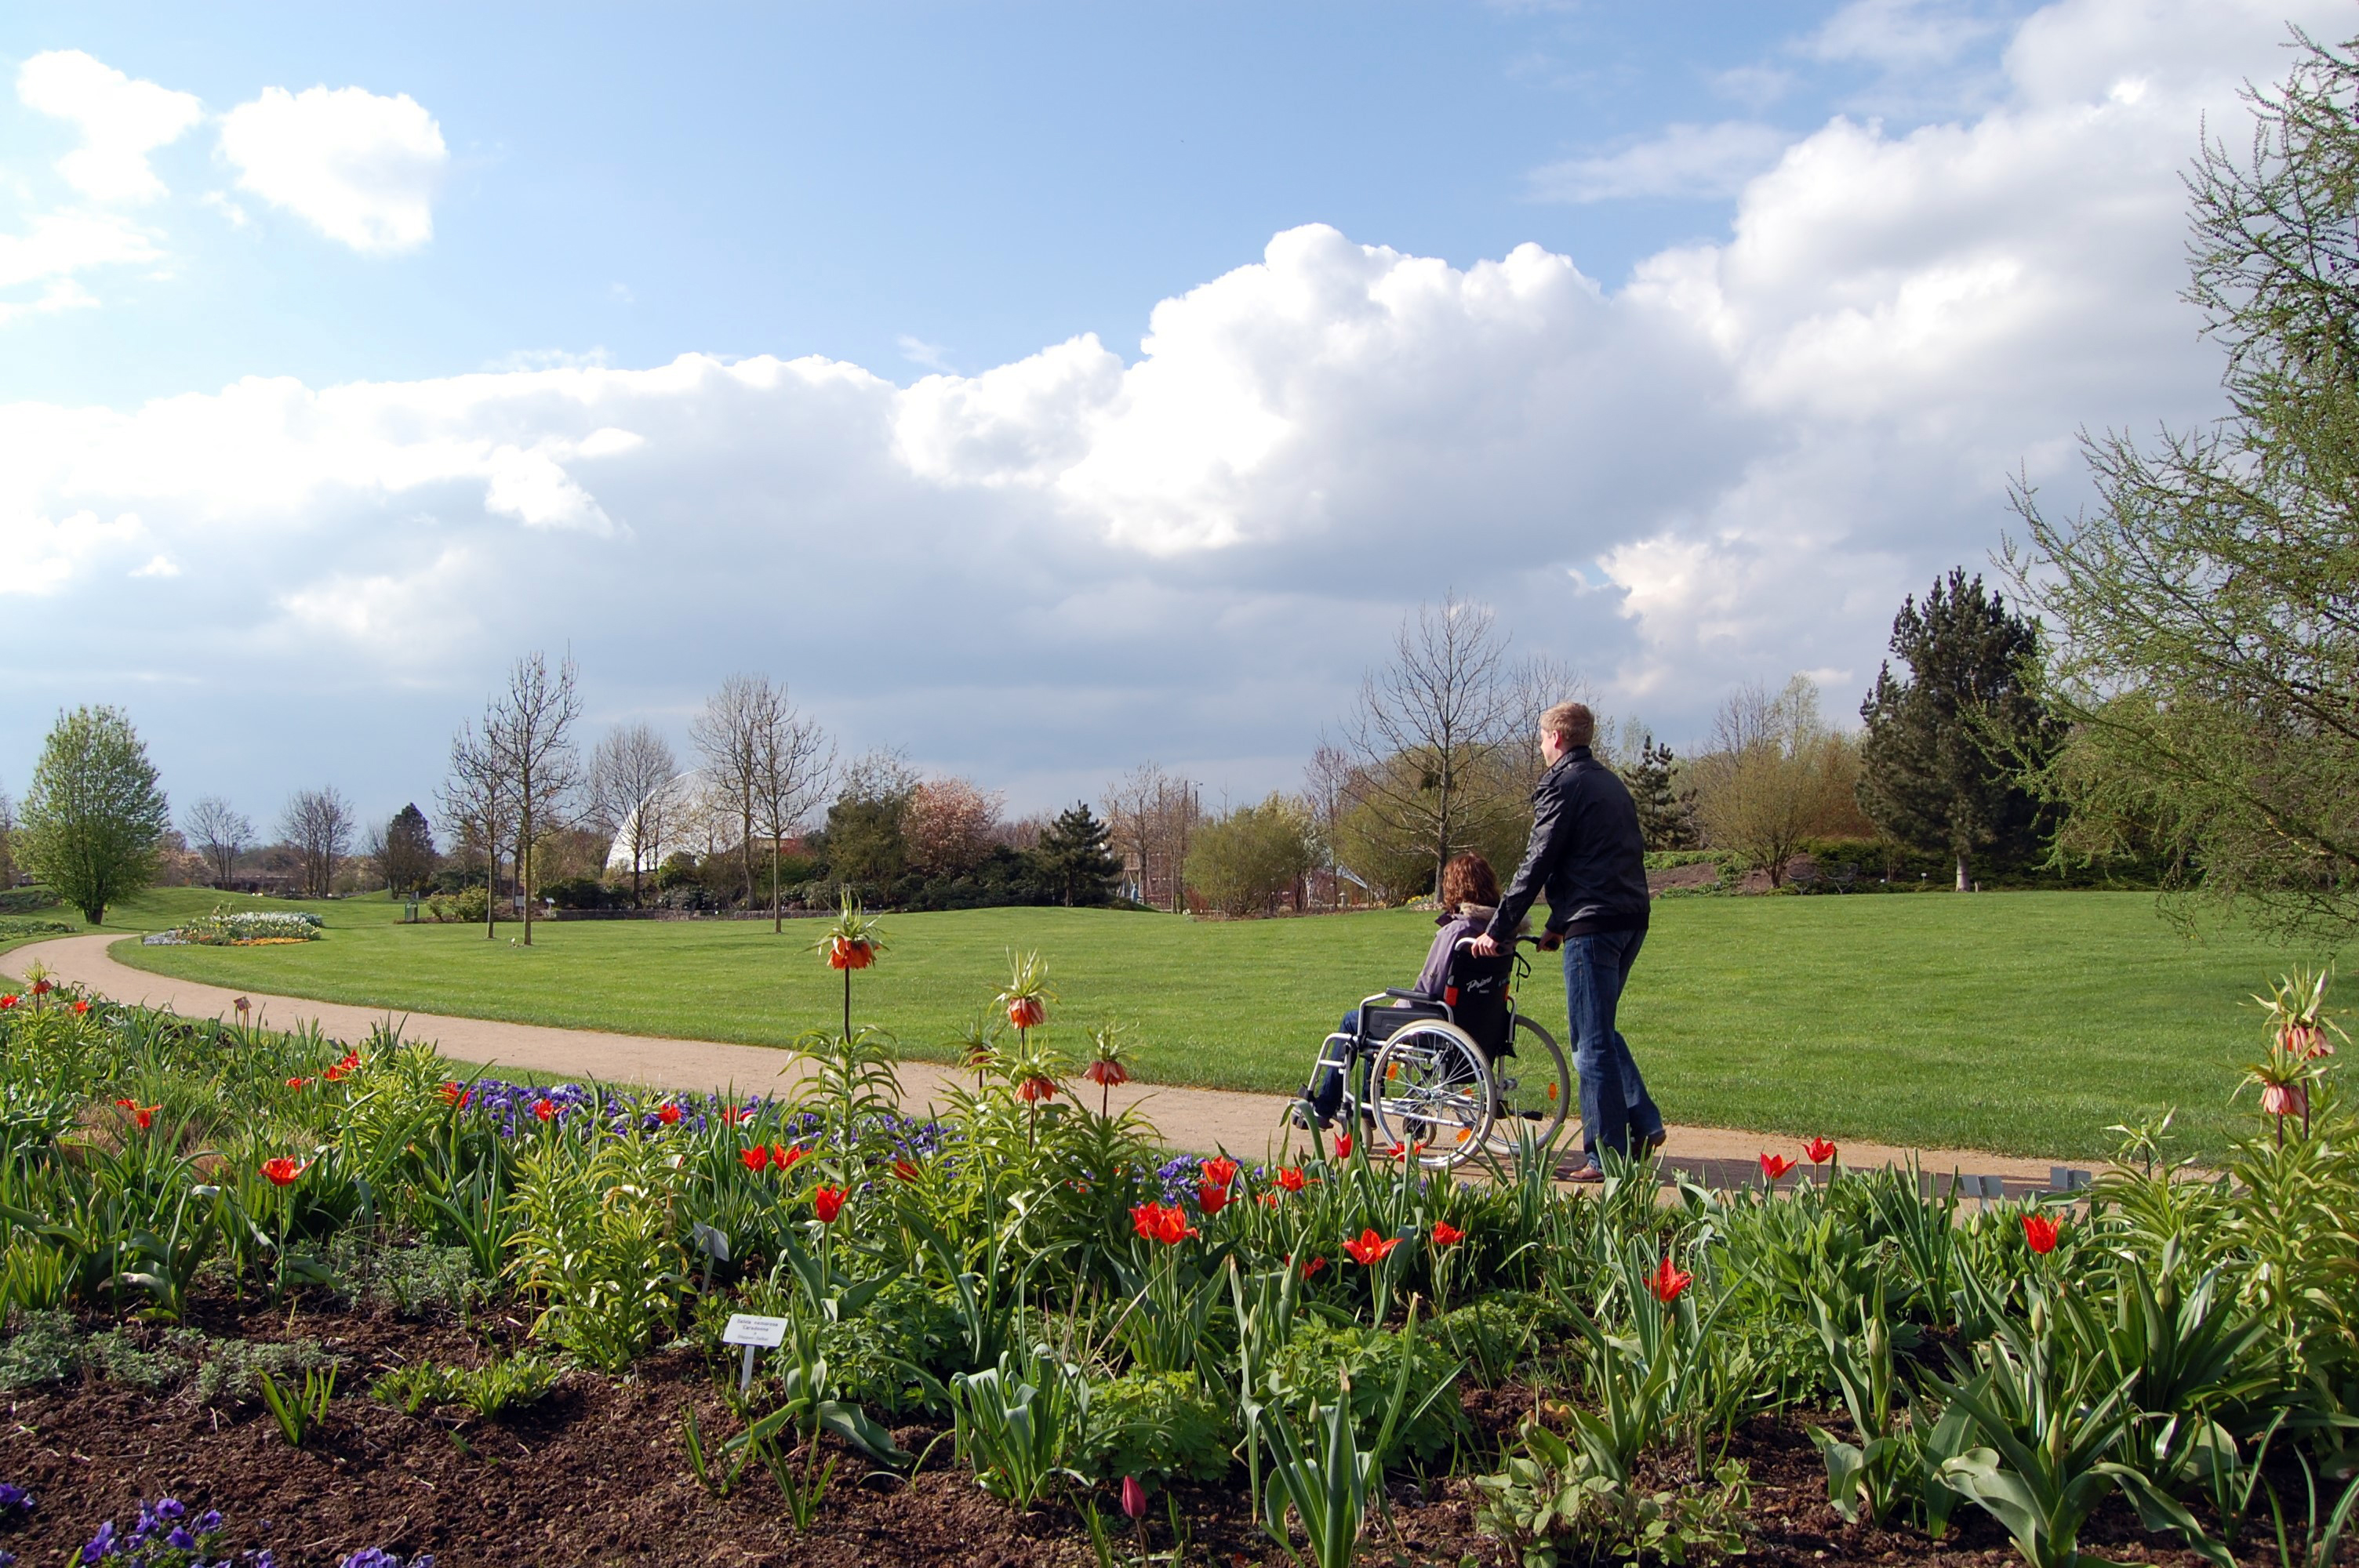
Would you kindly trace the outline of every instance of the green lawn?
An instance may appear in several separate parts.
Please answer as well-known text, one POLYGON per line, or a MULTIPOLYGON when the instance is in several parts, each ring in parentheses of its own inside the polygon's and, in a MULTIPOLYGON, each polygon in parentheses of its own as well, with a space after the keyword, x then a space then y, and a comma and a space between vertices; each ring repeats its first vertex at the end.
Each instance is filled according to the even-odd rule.
MULTIPOLYGON (((2249 995, 2305 955, 2234 930, 2192 943, 2164 924, 2143 893, 2031 893, 1683 900, 1660 903, 1623 1013, 1624 1029, 1666 1113, 1678 1121, 2082 1158, 2105 1152, 2107 1126, 2176 1108, 2188 1151, 2216 1154, 2233 1125, 2226 1097, 2258 1043, 2249 995)), ((1299 1085, 1318 1039, 1361 994, 1412 978, 1431 927, 1427 917, 1402 912, 1229 925, 1095 911, 1000 910, 891 917, 888 952, 856 981, 856 1018, 887 1026, 921 1055, 991 999, 1013 947, 1044 951, 1060 1000, 1051 1019, 1073 1026, 1115 1017, 1136 1025, 1140 1075, 1161 1081, 1286 1091, 1299 1085)), ((243 949, 117 947, 116 957, 146 968, 227 985, 387 1008, 775 1044, 832 1018, 837 979, 809 951, 817 925, 791 923, 783 940, 756 923, 582 923, 539 925, 532 950, 472 928, 398 925, 393 905, 364 901, 324 905, 332 935, 308 946, 243 949)), ((1543 966, 1526 987, 1526 1006, 1561 1033, 1561 976, 1543 966)))
MULTIPOLYGON (((317 913, 328 912, 332 906, 220 892, 203 888, 178 887, 153 889, 108 908, 103 926, 89 926, 77 911, 60 904, 19 916, 0 917, 0 929, 11 921, 25 920, 63 923, 78 934, 103 930, 132 935, 164 929, 219 908, 233 910, 308 910, 317 913)), ((15 937, 0 935, 0 955, 30 942, 49 939, 43 935, 15 937)), ((386 905, 372 910, 369 918, 388 917, 386 905)))

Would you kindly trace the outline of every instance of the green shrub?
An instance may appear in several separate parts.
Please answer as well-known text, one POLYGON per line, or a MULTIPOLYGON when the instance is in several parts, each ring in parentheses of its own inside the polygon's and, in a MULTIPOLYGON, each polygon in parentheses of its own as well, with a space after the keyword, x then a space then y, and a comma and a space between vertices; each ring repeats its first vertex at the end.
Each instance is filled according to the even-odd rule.
MULTIPOLYGON (((184 1358, 166 1352, 144 1348, 125 1330, 117 1327, 91 1336, 81 1346, 82 1364, 92 1374, 110 1382, 150 1392, 182 1379, 189 1369, 184 1358)), ((190 1337, 202 1341, 202 1336, 190 1334, 190 1337)))
POLYGON ((75 1368, 78 1357, 77 1332, 73 1317, 61 1310, 19 1311, 14 1317, 14 1330, 0 1346, 0 1390, 16 1390, 64 1380, 75 1368))
POLYGON ((1419 1337, 1430 1336, 1466 1367, 1466 1376, 1485 1386, 1502 1383, 1516 1367, 1545 1348, 1561 1345, 1575 1325, 1571 1314, 1551 1297, 1534 1292, 1501 1291, 1437 1317, 1419 1337))
POLYGON ((307 1338, 286 1342, 222 1341, 213 1343, 196 1373, 193 1388, 199 1404, 218 1406, 256 1400, 260 1397, 260 1373, 267 1372, 281 1381, 299 1379, 310 1371, 341 1365, 340 1358, 329 1354, 317 1341, 307 1338))
POLYGON ((22 915, 58 907, 61 901, 54 891, 41 884, 22 887, 0 889, 0 915, 22 915))
MULTIPOLYGON (((1312 1323, 1301 1326, 1273 1359, 1273 1374, 1299 1422, 1315 1420, 1315 1406, 1336 1402, 1344 1376, 1351 1381, 1351 1408, 1363 1442, 1373 1443, 1391 1397, 1403 1350, 1402 1337, 1388 1330, 1312 1323)), ((1445 1388, 1458 1359, 1429 1332, 1419 1331, 1413 1347, 1405 1411, 1423 1411, 1404 1422, 1390 1448, 1378 1455, 1379 1463, 1390 1464, 1406 1455, 1428 1463, 1445 1452, 1466 1425, 1454 1382, 1445 1388)))
POLYGON ((465 1247, 428 1243, 388 1247, 372 1246, 357 1236, 339 1236, 329 1249, 329 1262, 347 1295, 372 1311, 411 1317, 435 1308, 460 1316, 489 1295, 489 1286, 475 1271, 472 1252, 465 1247))
POLYGON ((0 941, 11 941, 46 935, 72 934, 79 928, 60 920, 7 916, 0 918, 0 941))
POLYGON ((1233 1422, 1231 1402, 1206 1395, 1193 1373, 1133 1370, 1092 1390, 1082 1468, 1109 1482, 1127 1476, 1173 1478, 1183 1475, 1203 1481, 1216 1481, 1228 1475, 1239 1433, 1233 1422))

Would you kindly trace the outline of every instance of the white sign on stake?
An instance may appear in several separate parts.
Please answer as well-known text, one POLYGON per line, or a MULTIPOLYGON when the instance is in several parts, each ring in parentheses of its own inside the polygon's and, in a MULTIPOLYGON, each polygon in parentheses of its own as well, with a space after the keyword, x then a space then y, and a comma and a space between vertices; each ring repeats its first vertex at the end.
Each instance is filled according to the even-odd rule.
POLYGON ((744 1346, 740 1385, 741 1394, 748 1391, 757 1349, 776 1347, 782 1344, 788 1324, 788 1319, 739 1314, 731 1315, 721 1336, 723 1344, 744 1346))

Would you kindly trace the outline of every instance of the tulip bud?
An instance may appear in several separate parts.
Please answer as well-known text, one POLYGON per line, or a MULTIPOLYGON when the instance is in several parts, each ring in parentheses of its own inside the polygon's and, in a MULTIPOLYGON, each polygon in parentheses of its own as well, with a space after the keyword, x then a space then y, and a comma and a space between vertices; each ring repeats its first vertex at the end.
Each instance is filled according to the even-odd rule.
POLYGON ((1136 1476, 1125 1476, 1122 1485, 1121 1501, 1124 1513, 1135 1521, 1143 1519, 1147 1509, 1147 1498, 1144 1487, 1136 1476))

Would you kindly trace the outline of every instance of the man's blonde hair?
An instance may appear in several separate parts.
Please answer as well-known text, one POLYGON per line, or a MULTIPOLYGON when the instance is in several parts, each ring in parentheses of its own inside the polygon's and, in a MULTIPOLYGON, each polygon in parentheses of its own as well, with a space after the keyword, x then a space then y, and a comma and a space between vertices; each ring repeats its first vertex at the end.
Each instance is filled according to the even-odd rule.
POLYGON ((1594 716, 1588 706, 1576 700, 1553 705, 1544 712, 1540 720, 1541 730, 1558 734, 1567 748, 1590 746, 1594 736, 1594 716))

